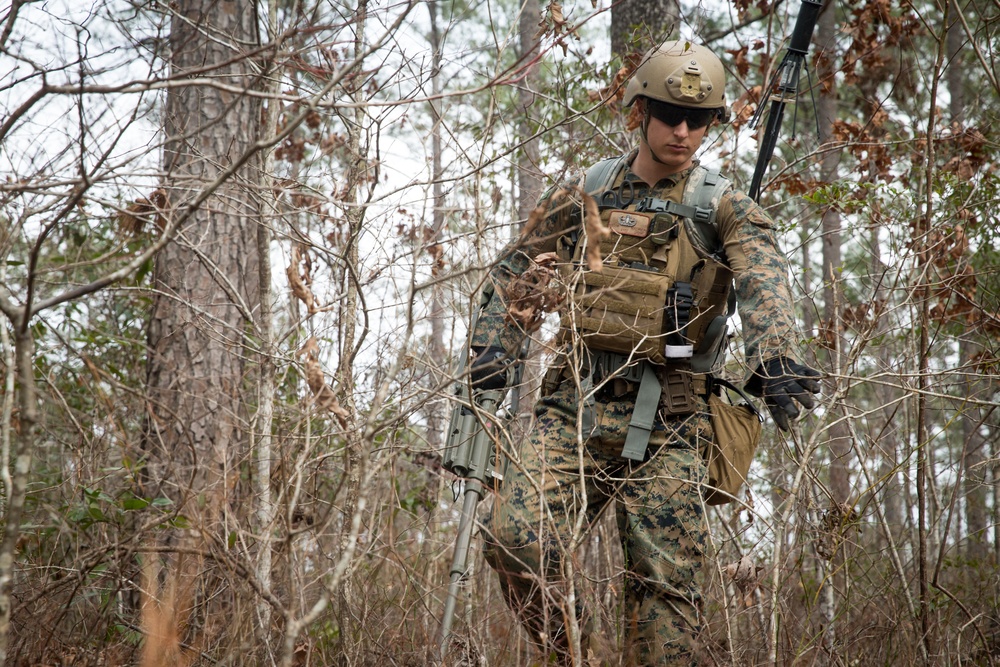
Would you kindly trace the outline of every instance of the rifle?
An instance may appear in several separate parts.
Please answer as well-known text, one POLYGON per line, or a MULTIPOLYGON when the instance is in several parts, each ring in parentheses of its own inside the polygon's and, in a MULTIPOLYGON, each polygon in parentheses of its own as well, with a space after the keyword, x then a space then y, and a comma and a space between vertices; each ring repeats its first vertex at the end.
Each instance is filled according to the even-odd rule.
MULTIPOLYGON (((470 402, 470 384, 468 374, 469 349, 467 344, 461 360, 456 388, 456 404, 452 411, 443 463, 444 468, 465 480, 464 496, 450 574, 450 580, 441 629, 440 656, 444 659, 455 611, 459 589, 467 571, 467 563, 478 503, 483 497, 488 480, 503 481, 503 470, 498 468, 498 461, 493 439, 497 435, 488 433, 488 429, 497 425, 497 413, 507 390, 474 391, 470 402)), ((519 388, 522 363, 519 359, 508 367, 508 387, 513 387, 511 397, 511 413, 516 417, 520 395, 519 388)), ((475 320, 470 331, 475 329, 475 320)))
POLYGON ((785 105, 790 102, 794 103, 797 94, 800 72, 807 53, 817 19, 823 4, 821 0, 802 0, 800 9, 788 48, 782 61, 762 95, 761 102, 749 124, 751 128, 755 128, 761 119, 765 106, 763 102, 765 91, 775 91, 770 96, 771 104, 767 123, 748 194, 754 201, 759 201, 761 183, 768 164, 772 158, 783 118, 785 105))

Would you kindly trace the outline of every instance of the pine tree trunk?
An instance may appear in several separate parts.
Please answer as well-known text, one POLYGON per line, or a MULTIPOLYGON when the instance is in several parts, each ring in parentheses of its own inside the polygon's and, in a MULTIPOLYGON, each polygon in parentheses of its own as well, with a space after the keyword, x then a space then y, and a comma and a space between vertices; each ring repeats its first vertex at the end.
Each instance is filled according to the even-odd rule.
MULTIPOLYGON (((842 264, 841 247, 842 241, 840 213, 834 206, 824 211, 822 218, 823 293, 824 299, 823 317, 826 330, 826 340, 830 345, 827 370, 835 376, 844 376, 846 357, 844 351, 845 339, 842 334, 842 295, 839 279, 842 264)), ((833 124, 837 117, 838 103, 834 66, 835 62, 836 25, 834 12, 827 6, 818 19, 817 36, 823 55, 819 60, 819 77, 824 83, 817 100, 817 113, 820 131, 820 144, 827 144, 833 140, 833 124)), ((831 455, 830 484, 834 502, 843 503, 849 501, 850 489, 849 466, 850 437, 845 423, 837 419, 831 426, 829 446, 831 455)), ((820 181, 833 184, 838 178, 840 151, 825 151, 820 166, 820 181)), ((836 390, 836 378, 827 384, 826 393, 832 394, 836 390)))
MULTIPOLYGON (((336 392, 338 400, 352 418, 356 414, 354 371, 354 358, 361 300, 360 286, 355 278, 360 261, 359 247, 366 210, 362 203, 363 187, 370 175, 365 145, 362 140, 364 129, 365 111, 360 104, 361 91, 353 90, 348 95, 358 106, 344 110, 344 124, 348 127, 347 142, 349 164, 344 175, 347 190, 344 199, 344 214, 348 228, 347 246, 344 250, 343 278, 344 299, 340 307, 340 362, 336 372, 336 392)), ((361 484, 367 470, 368 456, 364 439, 358 437, 348 426, 347 445, 344 449, 346 480, 343 503, 343 520, 337 553, 348 553, 355 538, 353 526, 363 505, 361 484)), ((368 12, 368 0, 360 0, 355 11, 353 57, 359 57, 364 51, 368 12)), ((354 594, 351 577, 347 576, 336 591, 342 610, 351 608, 354 594)))
MULTIPOLYGON (((832 375, 823 392, 830 396, 838 390, 839 378, 846 374, 845 338, 842 325, 843 295, 839 280, 842 263, 841 247, 842 239, 841 219, 839 210, 831 206, 824 211, 821 219, 823 296, 824 300, 823 316, 826 333, 824 337, 829 346, 827 370, 832 375)), ((837 30, 835 14, 829 4, 820 15, 817 23, 818 63, 819 78, 823 82, 817 100, 817 113, 821 146, 833 141, 833 124, 837 117, 838 103, 835 71, 837 30)), ((848 503, 851 489, 849 472, 851 441, 846 422, 838 419, 832 422, 829 430, 830 470, 830 486, 833 516, 841 516, 841 510, 835 505, 848 503)), ((837 599, 834 593, 832 573, 841 569, 844 557, 839 548, 839 521, 829 526, 834 551, 830 556, 831 562, 821 564, 820 572, 831 576, 829 580, 824 575, 824 589, 820 596, 820 612, 823 622, 823 659, 824 663, 837 653, 837 599)), ((840 151, 825 151, 820 164, 820 182, 833 183, 838 179, 840 151)))
POLYGON ((643 52, 675 36, 678 32, 680 20, 680 8, 677 0, 620 0, 612 3, 611 39, 612 53, 620 59, 632 52, 643 52))
MULTIPOLYGON (((180 550, 205 549, 227 544, 227 534, 237 526, 228 513, 236 507, 237 463, 247 451, 243 395, 245 331, 258 298, 256 227, 258 212, 252 186, 257 177, 248 166, 260 112, 252 97, 231 91, 252 87, 249 62, 240 56, 254 41, 253 13, 233 1, 183 0, 175 4, 170 37, 172 78, 182 84, 186 76, 210 77, 230 90, 201 85, 178 85, 168 89, 165 118, 164 181, 172 216, 187 216, 174 240, 156 257, 153 304, 148 328, 147 413, 144 444, 147 459, 145 491, 148 498, 167 497, 191 529, 168 531, 158 543, 180 550), (222 177, 226 169, 236 169, 230 177, 222 177)), ((181 576, 176 560, 168 564, 167 576, 181 576)), ((225 620, 218 618, 212 631, 223 631, 225 620)), ((197 572, 188 559, 185 571, 197 572)))
MULTIPOLYGON (((441 75, 441 41, 437 1, 431 0, 426 4, 430 13, 431 31, 432 63, 431 82, 433 99, 430 104, 433 124, 432 133, 432 195, 433 209, 431 235, 428 246, 428 251, 432 263, 432 277, 439 279, 442 267, 440 263, 442 252, 440 242, 447 222, 445 212, 446 202, 443 183, 442 100, 439 96, 442 90, 441 75)), ((435 283, 431 297, 430 314, 431 332, 428 351, 433 371, 442 373, 447 371, 448 362, 445 343, 445 326, 446 308, 442 285, 435 283)), ((436 399, 429 402, 427 420, 427 437, 429 449, 433 452, 443 451, 449 403, 436 399)), ((435 384, 441 377, 432 372, 430 383, 435 384)))
MULTIPOLYGON (((980 432, 986 418, 982 407, 972 404, 960 408, 963 439, 963 457, 965 509, 967 531, 966 554, 973 563, 981 563, 988 553, 987 516, 987 491, 985 469, 985 439, 980 432)), ((946 40, 948 59, 946 79, 949 96, 949 109, 952 123, 963 125, 966 114, 965 105, 966 68, 963 63, 964 31, 957 15, 962 9, 953 2, 946 40)), ((989 384, 977 375, 975 361, 982 348, 973 340, 963 337, 959 343, 960 374, 959 383, 963 389, 958 394, 964 398, 989 400, 989 384)), ((969 331, 966 336, 975 336, 975 331, 969 331)))
MULTIPOLYGON (((254 459, 253 490, 255 521, 254 527, 257 533, 256 576, 261 589, 270 593, 272 586, 273 551, 271 539, 275 532, 277 513, 271 490, 274 449, 273 428, 277 389, 276 349, 273 330, 272 275, 270 255, 272 225, 279 217, 279 204, 275 194, 274 151, 267 153, 260 179, 262 198, 269 219, 258 224, 256 237, 259 268, 259 299, 256 331, 259 347, 257 362, 257 410, 252 423, 254 442, 254 459)), ((256 636, 258 647, 267 659, 273 659, 271 647, 272 610, 267 600, 260 598, 257 603, 256 636)), ((279 103, 273 98, 268 103, 263 121, 264 135, 267 139, 277 134, 279 103)), ((275 41, 278 33, 277 4, 269 3, 268 30, 269 41, 275 41)), ((275 98, 280 91, 280 77, 274 76, 269 90, 275 98)))
MULTIPOLYGON (((534 87, 539 79, 532 65, 522 79, 518 91, 518 105, 517 103, 519 137, 522 144, 518 156, 518 197, 517 208, 519 221, 526 221, 541 194, 543 186, 543 175, 540 168, 540 142, 538 138, 532 138, 539 124, 532 121, 531 115, 535 98, 534 87)), ((528 0, 523 4, 519 20, 519 61, 526 67, 538 53, 538 43, 534 38, 540 18, 541 10, 538 0, 528 0)))

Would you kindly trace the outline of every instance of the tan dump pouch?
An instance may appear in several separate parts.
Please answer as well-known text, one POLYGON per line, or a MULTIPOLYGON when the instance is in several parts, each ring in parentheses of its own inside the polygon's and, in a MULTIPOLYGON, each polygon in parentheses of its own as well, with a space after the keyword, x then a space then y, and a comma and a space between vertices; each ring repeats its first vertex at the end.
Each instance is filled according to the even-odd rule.
POLYGON ((616 352, 636 360, 646 360, 659 364, 664 363, 664 306, 673 280, 661 273, 624 267, 605 266, 602 272, 584 271, 580 277, 571 302, 562 317, 563 331, 576 330, 585 346, 590 349, 616 352))
POLYGON ((747 477, 761 435, 762 425, 760 419, 750 408, 742 405, 731 405, 712 393, 709 397, 709 411, 715 435, 714 440, 702 450, 708 466, 708 487, 703 492, 705 503, 709 505, 726 504, 735 500, 747 477))

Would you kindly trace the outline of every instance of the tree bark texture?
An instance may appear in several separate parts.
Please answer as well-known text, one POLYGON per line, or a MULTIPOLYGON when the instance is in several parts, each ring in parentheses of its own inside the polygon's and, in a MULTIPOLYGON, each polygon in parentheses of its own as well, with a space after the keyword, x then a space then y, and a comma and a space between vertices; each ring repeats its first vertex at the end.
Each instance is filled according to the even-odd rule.
MULTIPOLYGON (((966 532, 968 536, 966 555, 973 565, 978 565, 988 554, 989 537, 987 533, 987 490, 985 469, 986 459, 986 440, 981 433, 988 417, 983 407, 972 403, 960 408, 963 440, 963 456, 966 532)), ((946 82, 949 95, 949 110, 951 122, 962 127, 966 116, 966 69, 963 63, 963 50, 968 47, 963 29, 958 17, 961 8, 957 2, 953 2, 946 38, 947 56, 946 82)), ((976 361, 982 349, 973 337, 977 332, 969 332, 959 343, 960 375, 960 395, 968 398, 989 400, 990 386, 976 371, 976 361)))
MULTIPOLYGON (((517 209, 519 221, 524 222, 536 205, 543 188, 543 175, 540 168, 540 141, 538 137, 532 138, 539 124, 531 119, 535 98, 534 87, 537 83, 538 77, 534 66, 530 66, 522 79, 518 92, 518 122, 519 138, 522 143, 518 156, 518 194, 517 209)), ((541 16, 541 9, 538 0, 527 0, 522 7, 519 23, 519 61, 527 67, 538 54, 538 43, 534 36, 541 16)), ((520 231, 512 227, 512 233, 516 234, 520 231)))
POLYGON ((612 4, 611 38, 612 54, 620 59, 632 52, 644 52, 677 35, 680 21, 680 10, 678 0, 621 0, 612 4))
MULTIPOLYGON (((843 295, 839 284, 842 265, 842 230, 840 213, 836 207, 829 207, 822 213, 822 239, 824 311, 823 315, 828 333, 827 341, 830 345, 829 370, 835 377, 844 375, 847 358, 845 351, 846 340, 842 331, 843 295)), ((823 83, 817 101, 817 113, 820 131, 820 144, 827 144, 833 140, 833 124, 837 117, 838 102, 835 69, 837 27, 834 13, 829 5, 822 12, 818 20, 818 46, 819 78, 823 83)), ((833 502, 848 503, 851 489, 849 470, 851 442, 846 423, 838 420, 831 425, 829 446, 831 455, 830 486, 833 502)), ((820 164, 820 181, 833 184, 838 178, 840 155, 839 151, 826 151, 820 164)), ((829 382, 825 393, 831 395, 836 391, 835 380, 829 382)))
MULTIPOLYGON (((444 176, 442 126, 442 111, 443 101, 439 96, 443 88, 441 79, 442 51, 442 37, 439 25, 439 10, 437 2, 430 0, 427 5, 430 16, 430 38, 433 54, 431 81, 433 99, 430 104, 433 123, 432 136, 432 198, 433 206, 431 238, 427 248, 432 262, 432 277, 439 278, 444 268, 441 243, 447 223, 446 208, 447 203, 443 180, 444 176)), ((431 374, 431 384, 437 383, 439 377, 437 373, 446 368, 448 362, 446 346, 446 305, 442 287, 436 286, 432 288, 430 314, 431 334, 428 344, 431 363, 436 372, 431 374)), ((428 406, 427 421, 427 434, 428 448, 432 451, 441 451, 444 446, 449 403, 439 400, 432 400, 428 406)))
POLYGON ((15 575, 18 546, 27 493, 32 454, 36 446, 40 416, 37 389, 34 376, 34 340, 32 330, 25 321, 23 326, 16 331, 14 354, 17 378, 21 385, 19 395, 20 411, 19 416, 20 432, 15 440, 14 469, 8 486, 3 489, 6 496, 6 510, 2 517, 3 535, 0 545, 0 667, 7 664, 8 645, 11 631, 11 615, 12 599, 10 593, 15 575))
MULTIPOLYGON (((212 195, 193 211, 175 239, 158 256, 154 272, 155 293, 148 334, 148 415, 145 444, 153 493, 173 499, 176 508, 190 518, 197 514, 207 529, 217 523, 232 494, 238 474, 233 465, 238 447, 246 442, 242 397, 245 354, 243 337, 258 299, 258 255, 255 247, 258 206, 251 184, 257 181, 247 166, 221 184, 214 184, 223 169, 243 160, 254 144, 259 118, 257 105, 249 96, 201 85, 171 87, 167 95, 165 123, 166 145, 162 162, 172 215, 183 215, 193 199, 207 188, 214 188, 212 195)), ((247 90, 252 84, 249 65, 240 53, 253 42, 253 13, 232 0, 184 0, 176 5, 170 35, 172 77, 181 83, 186 76, 209 77, 226 86, 247 90)))
POLYGON ((969 46, 961 23, 957 15, 963 10, 958 2, 952 2, 952 17, 949 23, 946 37, 947 53, 947 71, 946 75, 950 101, 949 104, 950 120, 960 125, 964 124, 966 108, 965 84, 966 80, 966 69, 963 64, 963 53, 969 46))

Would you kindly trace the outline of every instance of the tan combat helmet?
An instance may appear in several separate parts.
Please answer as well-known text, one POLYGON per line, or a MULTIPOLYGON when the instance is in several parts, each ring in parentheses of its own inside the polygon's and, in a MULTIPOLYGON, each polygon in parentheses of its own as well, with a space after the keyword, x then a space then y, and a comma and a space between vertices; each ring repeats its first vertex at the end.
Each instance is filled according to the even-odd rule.
POLYGON ((717 108, 721 110, 719 118, 723 123, 728 120, 729 112, 725 98, 725 70, 719 58, 709 49, 686 40, 666 42, 646 53, 627 85, 623 102, 626 107, 631 106, 636 98, 641 96, 682 107, 697 108, 717 108))

